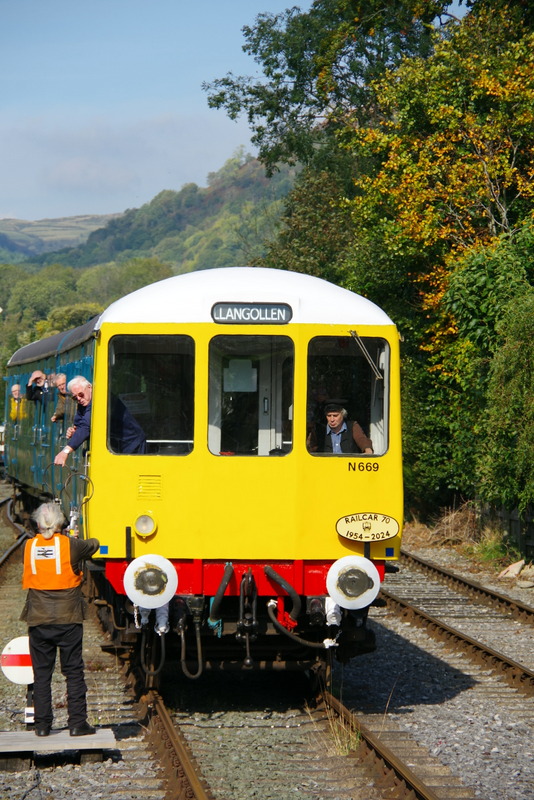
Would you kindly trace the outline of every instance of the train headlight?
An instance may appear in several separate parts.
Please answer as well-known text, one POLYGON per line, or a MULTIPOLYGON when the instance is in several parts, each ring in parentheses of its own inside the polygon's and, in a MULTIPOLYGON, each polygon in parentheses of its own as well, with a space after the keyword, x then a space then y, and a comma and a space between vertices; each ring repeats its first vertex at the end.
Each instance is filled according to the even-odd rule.
POLYGON ((138 535, 142 537, 146 537, 151 535, 156 532, 157 526, 156 522, 152 516, 148 514, 143 514, 136 518, 134 525, 135 530, 138 535))
POLYGON ((369 559, 355 555, 349 555, 337 560, 329 569, 326 582, 329 595, 339 606, 349 609, 359 609, 368 606, 377 597, 380 587, 380 576, 375 566, 369 559))
POLYGON ((172 563, 158 554, 150 554, 134 559, 128 566, 124 575, 124 588, 129 599, 136 605, 147 608, 157 608, 170 601, 176 592, 178 581, 177 573, 172 563))

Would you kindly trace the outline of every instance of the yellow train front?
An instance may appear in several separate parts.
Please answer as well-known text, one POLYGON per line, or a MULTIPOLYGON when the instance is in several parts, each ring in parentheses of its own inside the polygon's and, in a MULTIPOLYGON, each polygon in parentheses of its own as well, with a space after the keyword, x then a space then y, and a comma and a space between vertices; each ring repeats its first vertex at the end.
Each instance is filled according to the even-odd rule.
MULTIPOLYGON (((94 574, 102 600, 106 601, 120 638, 129 639, 142 607, 154 609, 168 602, 170 632, 166 636, 168 654, 176 642, 185 674, 196 677, 206 668, 309 668, 333 652, 341 661, 375 648, 373 635, 366 625, 368 609, 377 596, 387 563, 399 557, 402 513, 398 332, 386 314, 366 299, 321 280, 296 273, 256 268, 229 268, 186 274, 148 286, 112 304, 94 326, 92 422, 82 512, 84 535, 99 538, 102 569, 94 574), (372 452, 325 452, 325 401, 337 397, 372 442, 372 452), (141 425, 147 442, 143 453, 127 454, 121 440, 128 422, 116 424, 117 402, 141 425)), ((75 371, 64 354, 62 371, 75 371)))

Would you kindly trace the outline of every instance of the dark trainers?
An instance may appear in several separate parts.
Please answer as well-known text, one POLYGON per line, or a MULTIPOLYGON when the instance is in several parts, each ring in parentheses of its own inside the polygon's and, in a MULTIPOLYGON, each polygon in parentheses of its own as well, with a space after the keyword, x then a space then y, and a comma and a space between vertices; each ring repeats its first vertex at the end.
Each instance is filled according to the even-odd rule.
POLYGON ((86 721, 78 726, 72 727, 70 730, 70 736, 78 736, 91 735, 96 733, 96 729, 93 727, 86 721))

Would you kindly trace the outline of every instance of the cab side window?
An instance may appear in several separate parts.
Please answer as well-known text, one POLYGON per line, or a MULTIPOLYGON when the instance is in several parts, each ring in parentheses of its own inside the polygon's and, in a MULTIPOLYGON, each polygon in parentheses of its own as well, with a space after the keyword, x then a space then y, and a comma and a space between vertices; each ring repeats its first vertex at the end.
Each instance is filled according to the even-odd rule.
POLYGON ((180 335, 119 335, 112 338, 109 345, 108 448, 113 452, 120 452, 113 435, 113 414, 119 400, 141 427, 146 437, 146 454, 169 455, 186 455, 193 450, 194 410, 194 343, 191 337, 180 335))
POLYGON ((386 452, 388 444, 388 422, 387 409, 389 388, 389 348, 386 341, 377 337, 346 336, 324 336, 312 338, 308 347, 308 366, 306 443, 309 452, 319 455, 338 453, 355 453, 380 455, 386 452), (343 418, 345 422, 345 430, 341 431, 343 418))

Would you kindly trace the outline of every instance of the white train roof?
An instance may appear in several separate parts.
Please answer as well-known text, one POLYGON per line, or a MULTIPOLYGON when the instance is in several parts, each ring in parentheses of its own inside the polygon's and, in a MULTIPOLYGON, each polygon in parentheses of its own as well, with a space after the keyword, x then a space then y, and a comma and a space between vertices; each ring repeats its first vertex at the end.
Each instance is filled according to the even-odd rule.
POLYGON ((103 312, 95 327, 106 323, 213 322, 212 309, 216 304, 287 304, 292 310, 291 323, 357 324, 370 325, 394 325, 386 313, 369 300, 321 279, 299 273, 273 269, 249 267, 230 267, 194 272, 169 278, 142 288, 116 301, 103 312))

